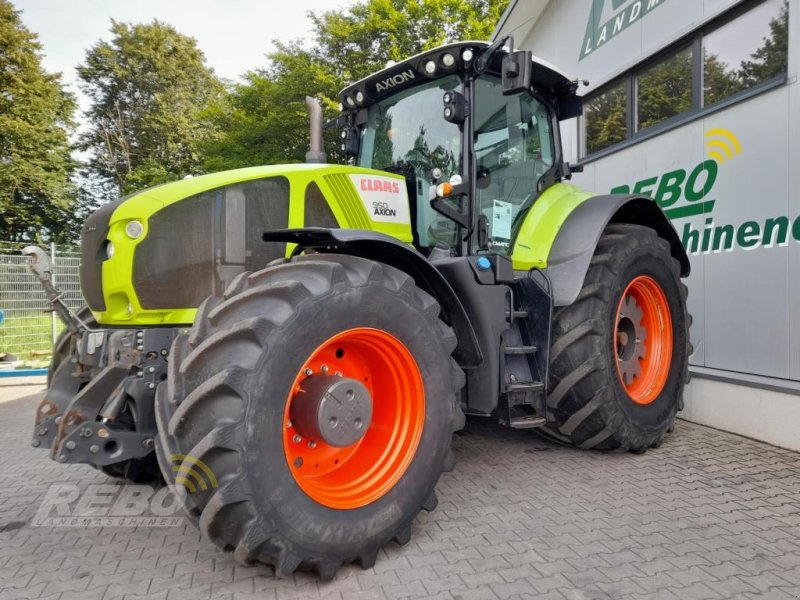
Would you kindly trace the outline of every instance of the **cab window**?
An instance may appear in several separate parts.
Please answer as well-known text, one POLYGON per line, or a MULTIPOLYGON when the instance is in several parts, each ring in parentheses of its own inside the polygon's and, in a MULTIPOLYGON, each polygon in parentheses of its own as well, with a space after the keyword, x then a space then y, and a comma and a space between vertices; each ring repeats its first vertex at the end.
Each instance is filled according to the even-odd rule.
POLYGON ((499 77, 486 77, 476 80, 474 120, 474 148, 478 178, 477 208, 489 221, 489 247, 495 251, 508 253, 519 216, 531 205, 538 193, 539 181, 554 165, 554 144, 551 118, 546 106, 526 92, 504 97, 499 77))

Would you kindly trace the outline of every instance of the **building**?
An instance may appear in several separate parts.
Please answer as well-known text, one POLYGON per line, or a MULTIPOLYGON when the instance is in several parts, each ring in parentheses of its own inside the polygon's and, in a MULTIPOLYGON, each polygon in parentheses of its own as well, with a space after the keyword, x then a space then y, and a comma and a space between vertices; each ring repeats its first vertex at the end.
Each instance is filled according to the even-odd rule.
POLYGON ((513 0, 495 30, 495 39, 512 33, 517 47, 527 49, 583 81, 584 116, 563 123, 562 132, 567 160, 585 166, 574 182, 597 192, 638 192, 650 195, 670 216, 691 257, 689 308, 694 318, 691 332, 694 350, 683 418, 800 451, 800 141, 800 89, 797 79, 800 56, 800 0, 513 0))

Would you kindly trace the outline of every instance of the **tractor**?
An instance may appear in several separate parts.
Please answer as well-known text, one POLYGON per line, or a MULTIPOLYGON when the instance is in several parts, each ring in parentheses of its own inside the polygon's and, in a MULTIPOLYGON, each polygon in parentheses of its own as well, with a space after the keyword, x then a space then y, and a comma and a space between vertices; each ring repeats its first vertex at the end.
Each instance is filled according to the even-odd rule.
POLYGON ((491 43, 470 41, 447 44, 388 66, 340 92, 342 113, 331 122, 347 164, 327 164, 321 141, 323 126, 319 105, 310 99, 311 144, 306 163, 248 168, 199 176, 154 187, 103 205, 82 227, 80 280, 87 307, 73 314, 63 304, 50 279, 45 256, 31 247, 32 266, 67 326, 54 349, 47 390, 36 414, 33 442, 61 463, 87 463, 111 475, 138 482, 159 479, 183 488, 182 507, 206 538, 244 563, 266 562, 284 577, 298 569, 316 571, 323 581, 332 578, 341 564, 354 562, 369 568, 384 543, 407 543, 416 514, 437 507, 435 488, 442 472, 453 469, 452 437, 468 415, 495 419, 509 429, 534 429, 553 440, 587 449, 639 453, 661 444, 681 408, 690 347, 685 279, 691 266, 675 230, 655 202, 644 195, 593 195, 569 182, 579 167, 564 162, 559 123, 582 114, 577 82, 507 39, 491 43))

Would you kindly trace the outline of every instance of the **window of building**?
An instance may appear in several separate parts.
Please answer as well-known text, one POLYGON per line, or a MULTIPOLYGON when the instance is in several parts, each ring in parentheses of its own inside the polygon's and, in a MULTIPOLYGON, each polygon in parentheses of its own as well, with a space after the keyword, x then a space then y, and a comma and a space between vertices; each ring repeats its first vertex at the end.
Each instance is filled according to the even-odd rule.
POLYGON ((749 91, 754 93, 785 78, 788 65, 788 24, 789 12, 787 0, 763 0, 747 2, 692 34, 654 60, 647 61, 585 99, 582 122, 583 140, 582 156, 592 155, 623 141, 637 138, 657 126, 668 126, 671 119, 699 114, 718 103, 749 91))
POLYGON ((703 37, 703 105, 708 106, 748 89, 772 80, 786 73, 788 64, 788 3, 784 0, 768 0, 727 24, 703 37))
POLYGON ((692 48, 686 48, 645 69, 636 75, 636 105, 637 131, 641 131, 692 109, 693 99, 692 72, 692 48))
POLYGON ((628 119, 628 87, 627 82, 622 82, 586 100, 584 107, 585 154, 590 154, 622 141, 628 137, 627 125, 628 119))

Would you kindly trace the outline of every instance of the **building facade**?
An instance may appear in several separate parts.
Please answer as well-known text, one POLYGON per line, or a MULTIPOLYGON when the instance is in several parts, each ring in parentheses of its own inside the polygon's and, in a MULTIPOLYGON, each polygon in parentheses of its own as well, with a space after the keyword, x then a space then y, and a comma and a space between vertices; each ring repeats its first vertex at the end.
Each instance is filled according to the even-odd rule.
POLYGON ((573 177, 577 184, 597 192, 644 193, 666 210, 691 257, 689 308, 694 317, 691 333, 694 350, 690 360, 693 377, 687 389, 684 418, 800 451, 800 193, 800 87, 797 82, 800 53, 800 0, 513 0, 494 32, 496 37, 513 34, 517 48, 528 49, 581 81, 585 115, 563 123, 562 133, 567 161, 584 165, 584 172, 573 177))

